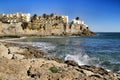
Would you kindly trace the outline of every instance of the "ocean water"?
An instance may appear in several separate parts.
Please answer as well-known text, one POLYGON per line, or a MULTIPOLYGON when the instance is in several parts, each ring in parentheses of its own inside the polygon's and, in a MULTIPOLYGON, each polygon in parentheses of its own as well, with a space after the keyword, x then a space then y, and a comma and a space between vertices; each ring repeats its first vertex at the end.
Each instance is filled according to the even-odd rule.
POLYGON ((92 65, 102 67, 108 70, 111 70, 116 72, 120 72, 120 33, 97 33, 97 35, 96 36, 88 37, 73 37, 75 36, 67 37, 53 37, 55 36, 47 37, 40 37, 42 38, 36 37, 32 38, 28 38, 17 40, 17 42, 24 44, 31 44, 31 45, 40 47, 40 49, 44 50, 44 51, 48 57, 57 57, 64 60, 73 60, 79 64, 80 65, 92 65))

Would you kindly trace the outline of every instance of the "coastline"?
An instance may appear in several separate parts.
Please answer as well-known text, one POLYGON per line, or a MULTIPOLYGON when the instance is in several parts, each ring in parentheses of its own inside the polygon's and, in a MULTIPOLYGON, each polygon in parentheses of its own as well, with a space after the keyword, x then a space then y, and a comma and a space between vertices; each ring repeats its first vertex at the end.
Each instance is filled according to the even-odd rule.
POLYGON ((120 74, 112 72, 112 71, 109 72, 102 68, 93 66, 88 66, 86 65, 80 66, 76 63, 73 61, 63 61, 57 58, 49 58, 44 56, 44 52, 43 52, 36 47, 31 46, 29 45, 25 45, 16 43, 8 42, 0 42, 0 46, 1 56, 2 56, 0 59, 0 79, 4 80, 8 79, 12 80, 16 80, 20 79, 27 80, 35 79, 40 80, 60 80, 85 80, 83 79, 90 80, 96 80, 94 79, 100 80, 104 79, 109 80, 119 80, 120 78, 120 74))

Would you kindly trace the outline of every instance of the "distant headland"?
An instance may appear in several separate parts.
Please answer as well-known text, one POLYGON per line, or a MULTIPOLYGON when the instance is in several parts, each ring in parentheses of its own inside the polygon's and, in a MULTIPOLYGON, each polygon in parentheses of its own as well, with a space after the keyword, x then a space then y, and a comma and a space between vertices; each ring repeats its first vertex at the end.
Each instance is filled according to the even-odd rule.
POLYGON ((41 15, 43 16, 39 16, 36 14, 35 13, 32 17, 30 13, 16 13, 14 14, 0 14, 0 35, 20 35, 22 36, 27 35, 44 36, 91 36, 96 34, 90 30, 87 24, 85 24, 85 22, 78 17, 77 17, 71 22, 69 22, 69 18, 68 16, 60 15, 59 15, 52 13, 50 15, 46 14, 41 15))

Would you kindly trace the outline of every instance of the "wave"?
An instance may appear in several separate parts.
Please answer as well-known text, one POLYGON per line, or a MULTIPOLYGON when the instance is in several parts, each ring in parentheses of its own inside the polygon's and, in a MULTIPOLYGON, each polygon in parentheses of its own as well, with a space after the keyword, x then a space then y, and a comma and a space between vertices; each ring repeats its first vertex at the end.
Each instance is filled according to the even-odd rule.
POLYGON ((67 60, 72 60, 76 62, 77 63, 79 64, 77 65, 97 65, 94 63, 94 59, 96 58, 91 58, 90 56, 85 53, 80 53, 76 54, 72 54, 74 55, 71 54, 67 54, 65 58, 65 62, 67 60))
POLYGON ((19 40, 27 38, 28 37, 22 37, 18 38, 14 38, 2 39, 0 41, 3 42, 13 42, 15 40, 19 40))
POLYGON ((31 45, 37 47, 41 50, 45 52, 43 53, 48 53, 49 50, 54 50, 56 46, 50 43, 42 42, 16 42, 18 43, 26 45, 27 43, 27 45, 31 45))
POLYGON ((14 38, 10 39, 12 38, 8 39, 4 39, 0 40, 0 42, 8 42, 21 44, 26 45, 30 45, 36 47, 37 47, 45 53, 48 53, 48 51, 53 50, 54 50, 56 46, 51 43, 43 42, 23 42, 19 40, 26 39, 28 37, 22 37, 20 38, 14 38))

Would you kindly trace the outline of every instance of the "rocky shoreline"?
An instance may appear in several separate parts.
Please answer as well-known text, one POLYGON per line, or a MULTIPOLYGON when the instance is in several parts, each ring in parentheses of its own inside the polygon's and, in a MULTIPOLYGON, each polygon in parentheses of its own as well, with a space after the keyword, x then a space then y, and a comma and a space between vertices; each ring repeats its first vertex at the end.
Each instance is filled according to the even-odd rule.
POLYGON ((112 71, 109 72, 104 69, 99 67, 91 66, 86 65, 80 66, 76 63, 73 61, 63 61, 57 58, 49 58, 45 57, 45 55, 43 51, 36 47, 31 46, 29 45, 25 45, 13 43, 4 42, 0 42, 0 76, 0 80, 120 80, 120 74, 112 72, 112 71))

